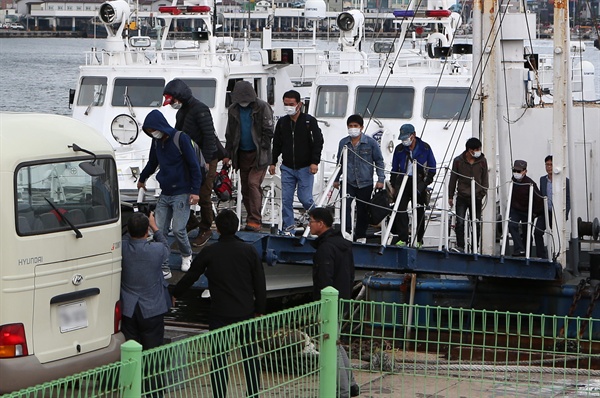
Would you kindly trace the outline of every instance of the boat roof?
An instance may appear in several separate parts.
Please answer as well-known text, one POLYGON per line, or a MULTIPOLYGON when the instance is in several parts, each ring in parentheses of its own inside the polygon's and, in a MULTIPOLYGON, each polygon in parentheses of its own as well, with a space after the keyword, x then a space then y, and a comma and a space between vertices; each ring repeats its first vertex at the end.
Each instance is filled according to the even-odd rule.
POLYGON ((21 162, 54 158, 80 158, 87 155, 83 152, 74 152, 69 146, 75 143, 82 148, 93 152, 97 155, 114 155, 112 147, 103 136, 94 129, 70 117, 50 114, 18 113, 2 112, 0 116, 0 172, 13 172, 16 166, 21 162), (52 139, 41 139, 44 135, 52 139))

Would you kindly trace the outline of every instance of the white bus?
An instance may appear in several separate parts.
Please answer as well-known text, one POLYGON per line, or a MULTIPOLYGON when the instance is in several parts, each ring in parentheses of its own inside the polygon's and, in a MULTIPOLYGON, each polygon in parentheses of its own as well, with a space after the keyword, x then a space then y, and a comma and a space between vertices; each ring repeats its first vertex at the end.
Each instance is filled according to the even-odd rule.
POLYGON ((119 360, 120 345, 125 341, 120 329, 121 230, 117 171, 112 146, 95 130, 72 118, 50 115, 0 112, 0 393, 9 392, 119 360))

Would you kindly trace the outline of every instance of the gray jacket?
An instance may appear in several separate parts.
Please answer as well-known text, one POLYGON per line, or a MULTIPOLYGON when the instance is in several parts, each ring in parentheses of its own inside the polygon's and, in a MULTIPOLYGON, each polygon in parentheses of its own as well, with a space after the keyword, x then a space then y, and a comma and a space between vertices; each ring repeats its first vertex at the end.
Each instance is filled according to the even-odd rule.
POLYGON ((252 133, 253 141, 257 149, 256 164, 256 168, 265 168, 271 164, 271 143, 274 133, 273 112, 271 106, 266 102, 258 98, 251 84, 245 81, 238 81, 235 86, 232 92, 232 99, 233 103, 228 109, 228 121, 225 134, 226 142, 226 149, 231 158, 234 169, 239 169, 238 156, 238 151, 241 137, 240 103, 250 103, 252 108, 252 133))
POLYGON ((122 244, 121 302, 123 315, 132 318, 136 305, 139 305, 142 316, 145 319, 166 313, 171 306, 171 299, 167 289, 168 284, 164 279, 161 268, 164 261, 169 257, 170 251, 167 240, 161 231, 157 231, 154 235, 155 242, 149 242, 143 239, 132 239, 128 233, 123 237, 122 244))

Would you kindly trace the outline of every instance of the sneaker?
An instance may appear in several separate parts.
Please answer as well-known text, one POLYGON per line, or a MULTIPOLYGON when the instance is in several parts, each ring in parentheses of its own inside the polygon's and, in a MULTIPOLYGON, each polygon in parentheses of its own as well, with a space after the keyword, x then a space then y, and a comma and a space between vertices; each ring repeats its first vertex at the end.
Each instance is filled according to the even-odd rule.
POLYGON ((524 250, 515 250, 513 253, 513 257, 524 257, 526 253, 524 250))
POLYGON ((287 236, 291 237, 296 236, 290 231, 280 231, 279 234, 281 236, 287 236))
POLYGON ((247 223, 247 224, 244 229, 246 231, 257 232, 261 230, 261 225, 257 223, 247 223))
POLYGON ((459 247, 454 247, 450 249, 450 252, 457 253, 464 253, 464 249, 459 247))
POLYGON ((199 234, 195 239, 191 241, 192 246, 196 247, 200 247, 205 245, 212 236, 212 232, 210 229, 199 234))
POLYGON ((190 256, 182 256, 181 270, 182 272, 186 272, 190 269, 192 258, 191 254, 190 256))
POLYGON ((172 276, 172 274, 169 266, 162 266, 163 278, 166 279, 170 279, 172 276))
POLYGON ((357 384, 353 384, 350 388, 350 396, 352 397, 356 397, 360 395, 360 388, 357 384))
POLYGON ((417 242, 415 246, 417 249, 421 249, 423 247, 423 243, 421 242, 417 242))
POLYGON ((402 247, 406 246, 406 242, 405 242, 401 240, 400 240, 394 245, 402 247))
POLYGON ((359 238, 355 241, 358 243, 366 244, 364 243, 368 242, 366 240, 366 238, 359 238))

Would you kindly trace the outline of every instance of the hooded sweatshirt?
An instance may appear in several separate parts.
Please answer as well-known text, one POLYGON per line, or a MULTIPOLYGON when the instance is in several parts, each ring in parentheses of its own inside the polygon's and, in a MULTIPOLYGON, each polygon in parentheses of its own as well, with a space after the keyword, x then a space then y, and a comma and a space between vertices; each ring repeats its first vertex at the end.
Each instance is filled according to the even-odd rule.
POLYGON ((317 249, 313 257, 313 298, 316 300, 320 299, 320 293, 322 289, 328 286, 332 286, 339 291, 339 298, 346 299, 351 299, 351 297, 355 274, 354 260, 352 250, 352 243, 342 237, 341 232, 329 229, 323 233, 311 244, 317 249))
POLYGON ((215 158, 215 153, 217 149, 215 130, 212 116, 209 107, 194 97, 191 89, 186 83, 179 79, 174 79, 167 84, 163 92, 166 95, 170 95, 182 103, 182 107, 177 111, 175 128, 188 134, 198 145, 207 163, 215 158))
POLYGON ((256 151, 256 163, 254 166, 259 169, 264 168, 271 164, 271 143, 274 128, 273 121, 273 112, 271 106, 266 102, 258 98, 251 83, 244 81, 238 81, 235 86, 231 95, 233 103, 228 109, 228 121, 225 135, 226 137, 226 150, 231 157, 234 169, 239 169, 238 158, 238 151, 241 150, 242 129, 249 129, 251 134, 251 139, 256 151), (240 111, 242 108, 240 104, 244 104, 249 102, 249 119, 245 122, 240 111))
POLYGON ((140 182, 144 182, 160 167, 157 177, 162 193, 169 196, 199 192, 202 181, 202 176, 198 159, 192 146, 190 137, 182 133, 179 138, 180 149, 174 144, 173 138, 177 130, 169 125, 162 113, 157 110, 152 110, 143 122, 143 130, 151 129, 163 132, 167 136, 158 140, 153 137, 150 151, 149 160, 140 175, 140 182))

